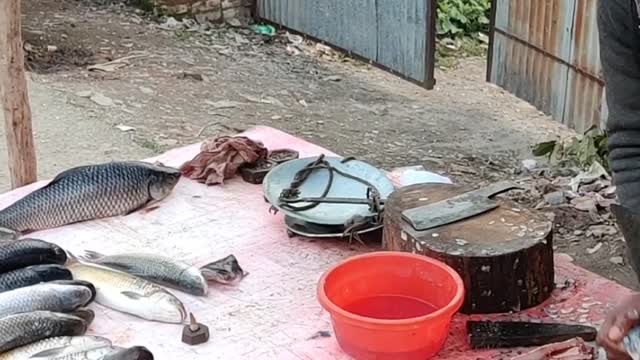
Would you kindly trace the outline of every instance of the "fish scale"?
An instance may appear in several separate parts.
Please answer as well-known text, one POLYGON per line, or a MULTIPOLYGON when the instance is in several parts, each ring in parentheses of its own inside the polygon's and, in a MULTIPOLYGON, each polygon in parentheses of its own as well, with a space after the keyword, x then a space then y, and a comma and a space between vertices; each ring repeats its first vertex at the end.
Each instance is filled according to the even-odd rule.
POLYGON ((51 312, 47 311, 34 311, 34 312, 11 315, 0 319, 0 353, 41 340, 52 337, 65 336, 79 336, 84 334, 87 329, 87 323, 83 320, 77 317, 71 315, 51 312))
POLYGON ((152 200, 159 200, 167 196, 175 186, 181 174, 178 169, 141 162, 133 161, 129 162, 113 162, 72 168, 58 175, 48 184, 22 198, 0 212, 0 226, 19 232, 41 230, 87 220, 123 215, 139 209, 152 200), (158 192, 153 194, 154 188, 158 192))

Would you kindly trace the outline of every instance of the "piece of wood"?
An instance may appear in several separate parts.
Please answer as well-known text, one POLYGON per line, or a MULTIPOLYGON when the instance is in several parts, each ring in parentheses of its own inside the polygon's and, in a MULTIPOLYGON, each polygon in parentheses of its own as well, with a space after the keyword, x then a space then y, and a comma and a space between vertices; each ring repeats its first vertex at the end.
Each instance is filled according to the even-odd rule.
POLYGON ((470 218, 426 231, 417 231, 401 218, 402 211, 449 198, 472 189, 450 184, 417 184, 398 189, 390 195, 385 205, 383 244, 384 250, 403 251, 421 254, 443 261, 457 271, 461 276, 465 285, 465 300, 460 311, 467 314, 476 313, 497 313, 522 310, 538 305, 548 298, 554 288, 554 266, 552 242, 552 224, 542 214, 523 208, 503 197, 495 197, 499 204, 498 208, 470 218))
POLYGON ((20 0, 1 0, 0 5, 0 93, 5 121, 5 130, 8 153, 8 162, 12 188, 20 187, 35 182, 37 178, 37 169, 36 156, 32 131, 31 112, 28 96, 27 84, 24 66, 24 58, 21 34, 21 21, 20 0))

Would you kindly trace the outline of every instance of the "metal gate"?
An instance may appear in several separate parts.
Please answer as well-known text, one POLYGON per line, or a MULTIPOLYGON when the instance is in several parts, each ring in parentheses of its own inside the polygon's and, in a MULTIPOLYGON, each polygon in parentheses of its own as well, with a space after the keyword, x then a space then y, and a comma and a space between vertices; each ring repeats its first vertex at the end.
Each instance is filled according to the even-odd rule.
POLYGON ((434 73, 436 0, 258 0, 258 16, 262 19, 326 43, 357 56, 372 61, 377 66, 431 90, 435 84, 434 73))
POLYGON ((492 0, 492 19, 491 48, 489 53, 487 79, 532 104, 545 113, 552 116, 555 120, 581 132, 594 125, 603 126, 607 111, 599 55, 599 47, 596 14, 597 0, 516 0, 492 0))

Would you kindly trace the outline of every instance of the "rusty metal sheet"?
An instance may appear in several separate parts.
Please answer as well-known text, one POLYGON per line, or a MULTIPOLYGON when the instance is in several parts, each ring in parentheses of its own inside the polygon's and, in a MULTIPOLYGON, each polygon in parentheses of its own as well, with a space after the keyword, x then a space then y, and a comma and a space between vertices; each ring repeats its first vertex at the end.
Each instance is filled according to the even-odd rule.
POLYGON ((257 10, 259 18, 327 43, 335 47, 372 62, 384 69, 429 89, 434 87, 435 31, 436 0, 408 0, 399 2, 395 0, 271 0, 258 0, 257 10))
POLYGON ((487 79, 533 105, 556 120, 578 131, 583 131, 593 125, 603 125, 603 83, 600 64, 596 16, 597 0, 568 0, 564 1, 546 0, 493 0, 491 39, 487 79))

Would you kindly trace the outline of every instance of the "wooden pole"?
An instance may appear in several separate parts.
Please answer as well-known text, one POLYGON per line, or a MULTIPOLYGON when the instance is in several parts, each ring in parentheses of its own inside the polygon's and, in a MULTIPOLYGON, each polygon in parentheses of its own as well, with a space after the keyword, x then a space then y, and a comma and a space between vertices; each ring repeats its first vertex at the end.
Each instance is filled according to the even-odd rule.
POLYGON ((8 159, 12 188, 23 186, 35 182, 37 178, 37 167, 31 119, 31 112, 28 95, 26 76, 24 66, 24 58, 21 34, 21 0, 0 0, 0 93, 5 121, 5 129, 8 153, 8 159))

